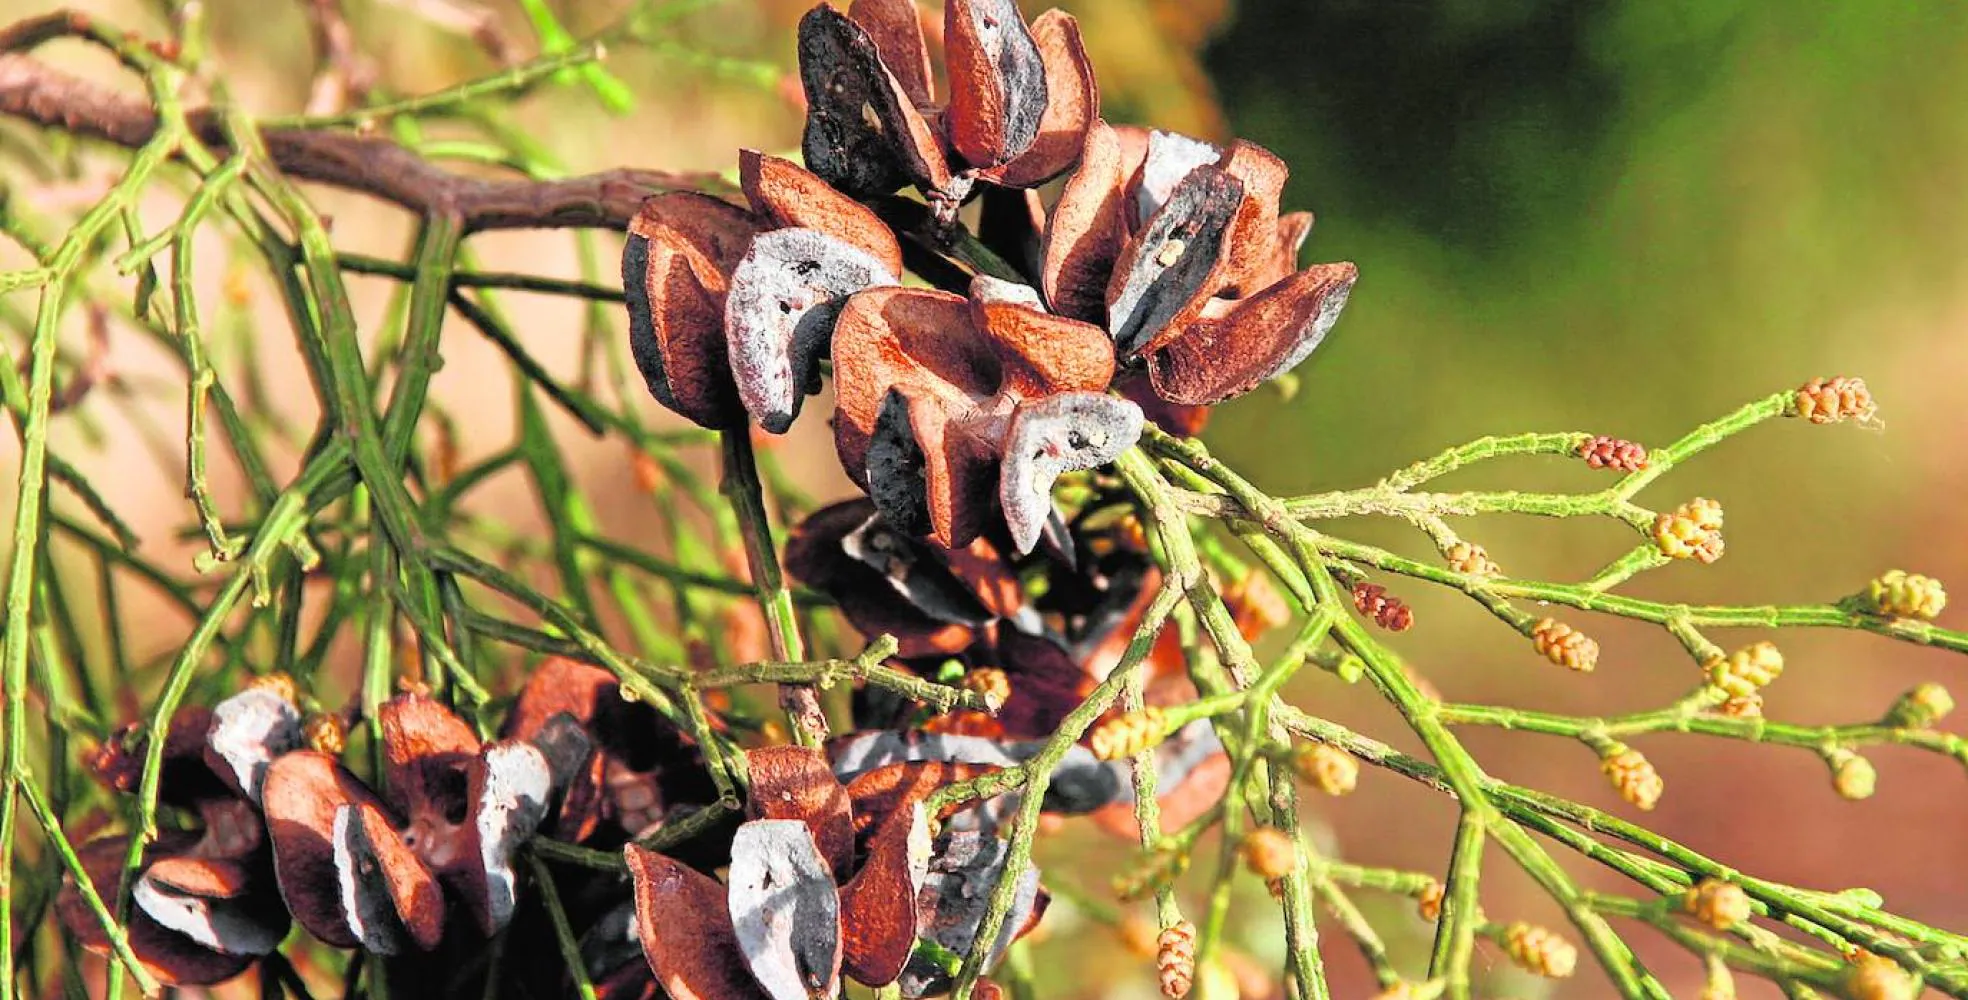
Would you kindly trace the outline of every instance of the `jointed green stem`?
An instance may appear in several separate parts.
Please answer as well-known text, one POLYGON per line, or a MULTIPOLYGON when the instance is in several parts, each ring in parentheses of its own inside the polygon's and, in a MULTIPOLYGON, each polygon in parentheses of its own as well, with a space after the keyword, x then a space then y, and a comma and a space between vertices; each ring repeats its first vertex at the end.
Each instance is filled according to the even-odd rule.
MULTIPOLYGON (((776 659, 788 661, 804 660, 804 645, 789 589, 785 585, 753 454, 749 427, 723 431, 723 482, 722 489, 739 523, 748 565, 776 659)), ((829 729, 816 692, 810 684, 780 684, 780 702, 790 721, 796 741, 803 746, 818 747, 825 741, 829 729)))
MULTIPOLYGON (((1164 588, 1153 598, 1119 663, 1082 703, 1067 715, 1039 751, 1018 767, 999 771, 971 783, 975 795, 986 796, 1022 787, 1019 809, 1010 825, 1009 847, 1003 870, 973 940, 977 943, 966 956, 952 993, 955 1000, 968 1000, 982 971, 984 961, 1016 897, 1019 881, 1028 866, 1045 792, 1059 763, 1099 716, 1115 702, 1133 674, 1139 671, 1180 595, 1174 588, 1164 588)), ((963 793, 943 794, 959 786, 946 786, 924 802, 926 811, 934 813, 944 801, 962 801, 963 793)))

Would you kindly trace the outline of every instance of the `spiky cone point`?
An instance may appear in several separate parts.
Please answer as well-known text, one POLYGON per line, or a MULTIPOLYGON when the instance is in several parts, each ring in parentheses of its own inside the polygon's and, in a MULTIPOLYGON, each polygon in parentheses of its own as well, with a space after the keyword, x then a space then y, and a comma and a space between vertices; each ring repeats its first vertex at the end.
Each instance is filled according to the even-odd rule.
POLYGON ((1646 468, 1648 463, 1647 451, 1643 446, 1631 441, 1604 435, 1599 435, 1588 439, 1579 446, 1578 455, 1592 468, 1632 472, 1646 468))
POLYGON ((1314 743, 1302 746, 1295 752, 1293 759, 1294 770, 1300 778, 1326 795, 1339 796, 1348 794, 1356 788, 1360 769, 1358 761, 1349 753, 1328 744, 1314 743))
POLYGON ((1504 949, 1512 961, 1528 972, 1549 978, 1568 978, 1575 971, 1577 960, 1577 948, 1563 937, 1544 927, 1523 922, 1514 922, 1503 931, 1504 949))
POLYGON ((1247 867, 1260 878, 1268 882, 1282 878, 1295 869, 1297 862, 1297 847, 1292 835, 1276 827, 1260 826, 1246 834, 1239 849, 1247 867))
POLYGON ((1870 798, 1876 789, 1877 773, 1870 761, 1855 752, 1838 748, 1825 756, 1831 768, 1834 788, 1838 795, 1847 800, 1856 801, 1870 798))
POLYGON ((1483 546, 1465 541, 1456 541, 1444 553, 1445 561, 1450 569, 1466 575, 1485 577, 1493 577, 1501 575, 1500 567, 1492 560, 1483 546))
POLYGON ((1659 551, 1673 559, 1690 559, 1703 564, 1712 564, 1721 558, 1725 550, 1725 543, 1721 534, 1723 511, 1718 502, 1698 497, 1670 511, 1657 514, 1652 530, 1652 537, 1659 551))
POLYGON ((1161 994, 1170 1000, 1180 1000, 1189 994, 1194 985, 1196 969, 1196 928, 1190 921, 1180 921, 1161 931, 1156 941, 1155 951, 1161 994))
POLYGON ((1599 653, 1598 643, 1567 624, 1547 617, 1533 626, 1531 637, 1538 652, 1553 663, 1577 672, 1590 672, 1595 668, 1599 653))
POLYGON ((1853 959, 1843 978, 1843 993, 1852 1000, 1913 1000, 1916 994, 1911 978, 1893 960, 1867 952, 1859 952, 1853 959))
POLYGON ((1937 579, 1895 568, 1870 581, 1860 599, 1867 610, 1882 616, 1931 621, 1946 607, 1947 596, 1943 585, 1937 579))
POLYGON ((1413 610, 1381 585, 1362 582, 1354 586, 1352 594, 1357 610, 1381 628, 1391 632, 1401 632, 1411 628, 1414 623, 1413 610))
POLYGON ((1664 781, 1650 761, 1637 750, 1623 744, 1613 743, 1602 753, 1602 771, 1623 800, 1642 810, 1653 810, 1664 791, 1664 781))
POLYGON ((1727 930, 1749 919, 1754 911, 1747 893, 1738 885, 1712 878, 1703 880, 1685 892, 1682 899, 1683 909, 1697 920, 1717 930, 1727 930))
POLYGON ((1794 392, 1787 414, 1805 419, 1815 424, 1825 424, 1853 420, 1866 424, 1877 416, 1877 407, 1863 379, 1855 377, 1835 376, 1830 378, 1814 378, 1794 392))
POLYGON ((1160 742, 1166 732, 1163 713, 1158 707, 1149 706, 1139 710, 1111 718, 1097 726, 1089 740, 1090 748, 1097 759, 1104 761, 1119 760, 1134 757, 1160 742))
POLYGON ((1904 728, 1922 729, 1931 727, 1953 712, 1956 704, 1949 691, 1939 683, 1925 682, 1904 693, 1895 703, 1887 717, 1888 724, 1904 728))
POLYGON ((1776 680, 1784 670, 1784 660, 1780 650, 1772 642, 1760 641, 1710 661, 1707 667, 1708 682, 1713 686, 1725 692, 1732 698, 1740 698, 1755 694, 1776 680))
POLYGON ((1446 892, 1446 886, 1440 882, 1432 882, 1416 896, 1417 910, 1422 919, 1431 923, 1439 921, 1442 915, 1446 892))

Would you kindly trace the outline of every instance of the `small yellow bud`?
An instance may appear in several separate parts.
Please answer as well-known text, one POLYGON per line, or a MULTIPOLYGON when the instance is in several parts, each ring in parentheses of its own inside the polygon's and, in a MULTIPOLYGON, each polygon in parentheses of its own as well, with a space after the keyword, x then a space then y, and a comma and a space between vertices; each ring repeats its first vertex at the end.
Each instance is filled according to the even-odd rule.
POLYGON ((1698 920, 1718 930, 1727 930, 1750 918, 1753 912, 1752 904, 1746 893, 1739 885, 1714 879, 1705 879, 1683 894, 1683 909, 1698 920))
POLYGON ((228 267, 222 281, 222 295, 227 304, 234 308, 244 308, 252 302, 253 292, 248 270, 242 266, 228 267))
POLYGON ((1852 751, 1840 748, 1827 754, 1827 761, 1832 766, 1834 787, 1840 796, 1849 800, 1862 800, 1870 797, 1874 792, 1876 784, 1876 772, 1872 764, 1864 757, 1852 751))
POLYGON ((1090 738, 1090 747, 1097 760, 1108 761, 1134 757, 1160 742, 1166 734, 1163 715, 1159 708, 1148 706, 1137 712, 1132 712, 1111 718, 1096 728, 1090 738))
POLYGON ((1602 769, 1623 800, 1643 810, 1650 810, 1654 808, 1664 790, 1664 782, 1652 764, 1638 751, 1623 744, 1613 743, 1602 754, 1602 769))
POLYGON ((1736 698, 1751 696, 1778 678, 1784 669, 1784 660, 1779 650, 1772 642, 1760 641, 1723 657, 1719 657, 1709 662, 1707 668, 1709 683, 1736 698))
POLYGON ((1887 716, 1888 724, 1906 728, 1928 728, 1947 716, 1953 711, 1955 704, 1949 691, 1939 683, 1925 682, 1901 695, 1887 716))
POLYGON ((246 685, 247 689, 261 689, 271 691, 290 704, 299 705, 299 692, 297 683, 292 676, 284 672, 275 671, 253 677, 246 685))
POLYGON ((1748 695, 1728 698, 1715 708, 1716 712, 1726 717, 1744 719, 1763 718, 1763 695, 1753 692, 1748 695))
POLYGON ((1503 931, 1503 943, 1506 952, 1513 961, 1527 971, 1549 978, 1564 978, 1570 976, 1576 967, 1577 953, 1575 946, 1552 930, 1522 922, 1515 922, 1503 931))
POLYGON ((1327 744, 1314 743, 1302 746, 1296 751, 1293 761, 1295 771, 1305 781, 1325 794, 1335 796, 1347 795, 1356 788, 1360 769, 1358 761, 1349 753, 1327 744))
POLYGON ((1565 623, 1547 618, 1540 621, 1533 627, 1531 637, 1538 652, 1552 662, 1578 672, 1590 672, 1595 668, 1600 649, 1596 642, 1565 623))
POLYGON ((1187 851, 1181 850, 1160 849, 1148 852, 1133 867, 1114 876, 1112 886, 1117 896, 1123 900, 1132 901, 1145 897, 1178 878, 1188 869, 1191 859, 1187 851))
POLYGON ((991 667, 980 667, 969 670, 963 677, 962 687, 980 695, 989 703, 995 706, 1004 706, 1010 695, 1011 689, 1010 680, 1003 670, 991 667))
POLYGON ((1291 835, 1281 829, 1266 826, 1256 828, 1246 835, 1240 848, 1247 866, 1254 874, 1267 881, 1281 878, 1293 871, 1297 863, 1297 847, 1291 835))
POLYGON ((1474 576, 1491 577, 1500 575, 1500 568, 1489 556, 1482 546, 1464 541, 1458 541, 1450 546, 1444 554, 1448 566, 1457 572, 1474 576))
POLYGON ((311 749, 333 756, 340 756, 346 750, 347 730, 341 715, 333 713, 310 713, 303 721, 304 738, 311 749))
POLYGON ((1861 952, 1853 957, 1844 977, 1844 994, 1854 1000, 1912 1000, 1916 995, 1911 981, 1907 974, 1892 960, 1867 952, 1861 952))
POLYGON ((1420 916, 1426 921, 1435 922, 1441 918, 1445 899, 1445 886, 1439 882, 1431 882, 1417 897, 1417 905, 1420 916))
POLYGON ((1714 563, 1723 555, 1725 546, 1721 533, 1723 514, 1721 506, 1713 500, 1698 497, 1668 512, 1658 514, 1653 527, 1653 537, 1660 551, 1671 558, 1691 559, 1704 564, 1714 563))
POLYGON ((631 447, 629 454, 632 479, 639 491, 648 494, 654 494, 662 485, 665 479, 665 474, 656 459, 641 449, 631 447))
POLYGON ((1933 578, 1894 569, 1871 581, 1863 595, 1864 601, 1868 609, 1880 615, 1924 620, 1933 620, 1945 608, 1947 597, 1943 585, 1933 578))

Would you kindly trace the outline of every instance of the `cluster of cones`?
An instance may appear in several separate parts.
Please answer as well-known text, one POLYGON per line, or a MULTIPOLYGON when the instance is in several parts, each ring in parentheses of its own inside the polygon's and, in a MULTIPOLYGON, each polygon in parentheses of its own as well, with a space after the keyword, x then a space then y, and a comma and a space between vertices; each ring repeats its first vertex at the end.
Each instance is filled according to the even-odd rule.
POLYGON ((1036 546, 1051 515, 1051 489, 1060 474, 1106 464, 1135 442, 1148 418, 1193 433, 1206 408, 1292 370, 1335 324, 1357 274, 1352 264, 1296 265, 1312 216, 1279 211, 1287 167, 1263 148, 1243 140, 1221 147, 1183 136, 1105 123, 1074 18, 1051 10, 1028 24, 1012 0, 952 0, 943 6, 943 98, 920 11, 908 0, 855 0, 845 15, 824 3, 807 13, 799 27, 800 72, 808 108, 802 165, 747 149, 739 159, 745 207, 700 193, 672 192, 649 198, 632 224, 623 263, 634 356, 655 399, 706 428, 787 431, 831 361, 836 447, 843 467, 893 528, 955 550, 1001 521, 1019 554, 1036 546), (981 204, 977 238, 962 229, 959 215, 967 201, 981 204), (1064 176, 1049 202, 1039 188, 1064 176), (904 285, 905 269, 932 287, 904 285), (921 202, 894 194, 911 184, 921 202))

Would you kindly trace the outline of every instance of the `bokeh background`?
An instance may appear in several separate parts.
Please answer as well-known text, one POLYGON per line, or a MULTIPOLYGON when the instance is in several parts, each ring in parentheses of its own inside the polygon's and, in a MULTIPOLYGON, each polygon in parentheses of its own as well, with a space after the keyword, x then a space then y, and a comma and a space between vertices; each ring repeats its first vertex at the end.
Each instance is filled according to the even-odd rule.
MULTIPOLYGON (((1217 452, 1277 494, 1360 485, 1399 465, 1479 434, 1580 429, 1660 443, 1747 400, 1827 374, 1864 375, 1883 407, 1883 428, 1768 424, 1667 477, 1644 498, 1657 507, 1708 495, 1728 509, 1728 557, 1714 567, 1670 566, 1632 585, 1647 597, 1744 603, 1832 599, 1894 565, 1968 586, 1968 72, 1968 5, 1944 0, 1803 4, 1780 0, 1061 0, 1083 20, 1111 119, 1261 142, 1292 164, 1286 206, 1319 214, 1307 258, 1355 260, 1363 275, 1337 332, 1301 372, 1296 395, 1264 390, 1223 408, 1208 435, 1217 452)), ((1822 762, 1805 752, 1681 735, 1641 741, 1669 788, 1649 824, 1762 876, 1828 889, 1867 885, 1909 916, 1968 929, 1968 776, 1946 759, 1881 750, 1879 794, 1858 804, 1835 797, 1822 762)), ((726 171, 739 145, 795 149, 800 115, 788 96, 795 0, 730 1, 667 22, 662 46, 614 51, 608 66, 635 91, 634 111, 611 116, 577 85, 545 88, 520 107, 516 122, 569 172, 624 164, 726 171)), ((1594 714, 1663 705, 1695 682, 1695 669, 1664 633, 1578 617, 1605 648, 1596 674, 1565 675, 1466 601, 1408 586, 1421 623, 1396 644, 1450 698, 1594 714)), ((1768 695, 1768 714, 1790 722, 1843 722, 1875 717, 1914 682, 1960 676, 1961 659, 1851 633, 1781 636, 1789 669, 1768 695)), ((227 85, 256 111, 291 113, 308 101, 309 29, 301 1, 208 0, 206 11, 227 85)), ((1353 797, 1315 805, 1335 852, 1357 861, 1441 871, 1454 813, 1434 794, 1370 771, 1353 797)), ((349 3, 357 41, 395 92, 424 92, 494 69, 495 61, 438 16, 463 0, 349 3)), ((168 397, 154 400, 163 435, 63 428, 159 553, 188 517, 168 455, 182 413, 168 397)), ((1057 908, 1034 955, 1050 996, 1152 997, 1153 969, 1070 902, 1057 908)), ((1618 527, 1498 517, 1465 526, 1514 575, 1577 579, 1629 544, 1618 527)), ((503 356, 459 329, 433 387, 468 458, 509 440, 513 406, 503 356)), ((1493 773, 1625 813, 1582 746, 1544 736, 1471 732, 1468 740, 1493 773)), ((620 448, 557 425, 611 533, 632 539, 647 509, 620 448)), ((1320 675, 1293 691, 1299 704, 1405 746, 1399 722, 1370 693, 1320 675)), ((1096 896, 1127 852, 1093 831, 1071 831, 1041 846, 1040 862, 1096 896)), ((342 247, 401 256, 410 228, 393 210, 322 192, 342 247)), ((487 266, 575 276, 574 242, 564 234, 502 234, 473 241, 487 266)), ((578 308, 516 297, 511 308, 530 346, 558 372, 574 369, 578 308)), ((1282 952, 1280 924, 1256 882, 1246 878, 1234 917, 1236 947, 1265 965, 1282 952)), ((1489 867, 1485 905, 1495 919, 1563 920, 1499 855, 1489 867)), ((782 452, 818 495, 845 495, 821 422, 805 421, 782 452)), ((1562 489, 1591 481, 1581 464, 1552 461, 1483 469, 1462 484, 1562 489)), ((1410 967, 1425 960, 1427 931, 1407 901, 1361 897, 1410 967)), ((1559 988, 1519 976, 1491 955, 1488 996, 1607 996, 1593 969, 1559 988)), ((1699 968, 1637 927, 1633 936, 1679 996, 1699 990, 1699 968)), ((1368 996, 1366 968, 1341 940, 1327 941, 1337 997, 1368 996)), ((301 370, 283 340, 262 361, 304 420, 301 370)), ((486 506, 525 525, 532 498, 520 480, 492 486, 486 506)), ((134 635, 152 652, 172 647, 184 624, 165 609, 137 609, 155 620, 134 635)), ((482 7, 522 56, 537 48, 518 7, 482 7)), ((1342 530, 1419 555, 1426 543, 1394 526, 1359 522, 1342 530)), ((363 278, 355 287, 372 330, 388 312, 391 286, 363 278)), ((272 306, 246 296, 226 320, 285 332, 272 306)), ((581 2, 560 9, 581 30, 608 24, 619 5, 581 2)), ((133 343, 117 359, 131 378, 172 369, 133 343)), ((138 29, 159 24, 150 7, 83 4, 138 29)), ((227 269, 212 266, 199 279, 218 297, 227 269)), ((1601 888, 1619 885, 1578 864, 1573 870, 1601 888)), ((0 0, 9 18, 42 5, 0 0)))

